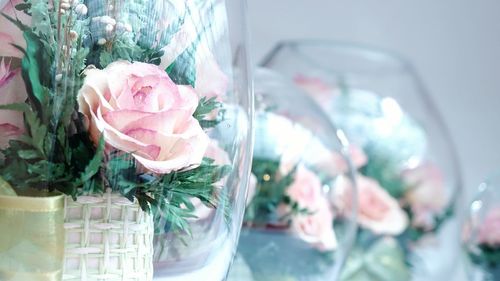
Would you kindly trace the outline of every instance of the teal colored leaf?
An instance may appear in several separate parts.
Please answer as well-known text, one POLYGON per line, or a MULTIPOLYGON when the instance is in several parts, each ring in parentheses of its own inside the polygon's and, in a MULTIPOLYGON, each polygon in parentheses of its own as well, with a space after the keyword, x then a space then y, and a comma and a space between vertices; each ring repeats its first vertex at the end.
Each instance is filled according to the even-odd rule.
MULTIPOLYGON (((24 24, 19 20, 17 18, 13 18, 10 16, 2 12, 0 14, 12 23, 22 31, 25 31, 30 29, 30 27, 24 24)), ((16 5, 16 10, 18 5, 22 5, 24 4, 20 4, 16 5)))
POLYGON ((195 88, 196 76, 196 58, 195 60, 196 52, 196 48, 198 43, 197 39, 192 45, 184 50, 166 70, 169 76, 176 84, 181 85, 190 85, 195 88))
POLYGON ((28 104, 24 103, 14 103, 12 104, 6 104, 0 105, 0 110, 10 110, 24 112, 30 112, 31 110, 31 109, 28 104))
MULTIPOLYGON (((43 46, 38 36, 31 31, 25 31, 24 36, 27 46, 26 50, 26 54, 23 58, 21 63, 23 72, 23 77, 28 89, 28 93, 34 96, 36 100, 40 105, 44 103, 46 99, 45 94, 44 88, 42 85, 40 69, 39 62, 46 62, 47 58, 45 58, 42 52, 43 46)), ((45 80, 49 80, 49 78, 45 76, 45 80)), ((49 65, 45 65, 44 67, 49 67, 49 65)))
POLYGON ((1 176, 0 178, 0 196, 17 196, 17 194, 15 191, 8 182, 6 182, 1 176))
POLYGON ((29 3, 20 3, 15 6, 15 9, 19 11, 28 12, 31 7, 31 4, 29 3))
POLYGON ((98 173, 102 163, 104 155, 104 152, 105 142, 103 137, 101 137, 99 141, 98 146, 93 158, 91 160, 88 164, 83 173, 81 174, 80 179, 81 182, 84 183, 88 181, 98 173))
POLYGON ((21 159, 30 160, 37 159, 41 157, 41 156, 37 150, 33 150, 29 149, 30 150, 20 150, 19 149, 18 154, 21 159))
POLYGON ((26 42, 26 51, 16 45, 12 45, 17 48, 25 54, 21 61, 22 75, 25 82, 28 94, 31 100, 39 110, 41 110, 41 106, 46 100, 45 92, 47 92, 42 85, 50 85, 50 71, 40 71, 40 67, 41 63, 45 67, 49 67, 49 55, 44 50, 41 40, 31 29, 20 21, 2 13, 2 15, 19 28, 23 32, 23 36, 26 42))
POLYGON ((350 256, 347 263, 342 276, 341 281, 410 281, 410 272, 408 266, 405 262, 405 256, 403 250, 399 245, 395 239, 388 237, 383 237, 375 241, 377 242, 368 249, 364 247, 357 247, 350 256))

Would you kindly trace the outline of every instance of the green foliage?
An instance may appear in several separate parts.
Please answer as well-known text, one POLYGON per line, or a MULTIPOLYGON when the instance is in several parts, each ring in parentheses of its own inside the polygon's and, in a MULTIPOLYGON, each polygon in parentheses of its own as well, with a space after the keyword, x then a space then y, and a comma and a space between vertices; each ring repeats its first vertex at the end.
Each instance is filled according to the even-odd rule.
POLYGON ((350 256, 347 261, 340 280, 343 281, 405 281, 410 280, 410 268, 406 262, 405 252, 397 241, 392 238, 380 236, 373 236, 362 231, 358 237, 358 241, 352 251, 350 256))
MULTIPOLYGON (((164 52, 158 46, 154 48, 137 43, 140 36, 134 33, 143 28, 146 21, 144 1, 138 0, 123 8, 129 12, 129 19, 133 24, 134 31, 114 38, 104 45, 90 44, 90 19, 82 19, 69 12, 62 15, 58 15, 58 9, 51 8, 48 1, 27 0, 15 8, 32 16, 32 26, 27 26, 17 19, 3 15, 23 32, 26 43, 26 49, 16 46, 24 55, 21 62, 22 72, 28 95, 27 103, 0 105, 0 110, 13 110, 22 112, 24 117, 24 134, 15 140, 11 140, 8 147, 0 152, 4 156, 0 163, 0 175, 5 182, 17 189, 37 188, 51 191, 57 190, 73 197, 85 194, 99 194, 109 187, 119 192, 132 201, 137 200, 143 210, 153 212, 163 231, 190 233, 188 220, 194 217, 195 207, 191 200, 196 197, 205 205, 211 208, 223 208, 229 223, 229 189, 219 189, 215 184, 226 177, 231 170, 230 166, 216 165, 212 159, 205 158, 199 166, 163 175, 148 173, 140 173, 132 154, 122 152, 106 155, 104 138, 96 146, 90 138, 85 118, 78 110, 76 99, 79 90, 83 84, 83 70, 91 64, 103 68, 117 60, 136 61, 159 65, 164 52), (79 35, 76 39, 66 40, 70 30, 79 35)), ((196 72, 194 55, 203 30, 190 48, 176 60, 169 70, 175 82, 194 86, 196 72)), ((214 99, 202 98, 194 115, 204 128, 210 128, 218 124, 223 118, 222 104, 214 99), (214 121, 209 118, 214 111, 218 111, 218 116, 214 121)), ((164 31, 163 38, 169 41, 185 20, 182 16, 171 31, 164 31)))
POLYGON ((252 172, 257 178, 257 189, 256 194, 247 208, 245 215, 245 221, 257 224, 265 224, 271 221, 285 221, 291 216, 302 214, 310 214, 309 210, 300 207, 299 204, 286 195, 286 189, 293 183, 296 170, 294 169, 285 175, 280 175, 279 169, 280 163, 278 161, 254 158, 252 168, 252 172), (275 217, 279 204, 285 204, 290 207, 290 213, 282 217, 275 217))
POLYGON ((188 219, 194 218, 194 207, 191 202, 191 198, 198 198, 206 207, 216 208, 223 203, 224 199, 220 195, 215 183, 227 176, 231 170, 230 166, 217 166, 212 159, 204 158, 200 166, 184 171, 178 171, 163 175, 142 174, 136 175, 135 161, 129 153, 112 158, 108 164, 109 167, 107 177, 112 188, 131 200, 135 197, 144 211, 149 211, 151 207, 155 215, 156 227, 157 232, 169 231, 190 233, 188 219))
POLYGON ((406 190, 406 186, 401 178, 400 172, 400 167, 395 165, 390 158, 386 156, 371 150, 375 150, 377 149, 368 147, 364 149, 370 161, 359 171, 364 175, 368 177, 372 178, 378 181, 383 188, 387 190, 392 197, 396 198, 400 198, 405 195, 406 190))
MULTIPOLYGON (((202 38, 206 31, 211 29, 211 24, 207 26, 198 27, 199 32, 196 39, 176 58, 172 64, 167 67, 166 71, 171 79, 177 84, 182 85, 190 85, 195 88, 196 82, 196 55, 198 46, 202 38)), ((214 10, 210 9, 210 15, 213 16, 212 11, 214 10)))
MULTIPOLYGON (((427 229, 417 228, 410 226, 401 236, 407 238, 412 241, 417 241, 427 234, 437 232, 442 226, 446 221, 454 215, 454 210, 453 205, 449 205, 446 209, 442 214, 437 215, 432 219, 434 220, 432 229, 427 229)), ((413 221, 414 215, 410 208, 406 207, 404 209, 408 215, 410 221, 413 221)))
POLYGON ((479 250, 477 254, 471 253, 469 253, 469 257, 470 257, 472 262, 475 264, 482 266, 487 269, 492 269, 500 267, 500 247, 494 247, 487 245, 484 244, 479 246, 479 250))
POLYGON ((202 97, 199 101, 198 107, 197 108, 193 115, 193 117, 199 121, 201 127, 205 129, 212 128, 216 126, 224 119, 224 115, 225 111, 223 109, 223 105, 221 102, 217 101, 215 97, 210 98, 202 97), (211 117, 210 114, 215 113, 213 112, 217 112, 216 118, 211 117))
MULTIPOLYGON (((46 96, 47 91, 42 85, 43 81, 46 86, 48 81, 46 72, 41 72, 40 70, 39 63, 47 63, 47 60, 50 56, 45 52, 39 37, 34 34, 29 27, 25 25, 17 19, 15 19, 5 14, 1 14, 18 27, 23 32, 27 47, 25 50, 18 46, 14 46, 24 53, 24 56, 22 60, 22 73, 31 102, 35 105, 38 112, 41 112, 41 105, 47 101, 46 96)), ((45 65, 51 65, 49 63, 45 65)))
POLYGON ((1 151, 5 158, 4 162, 0 169, 0 173, 4 179, 17 188, 24 189, 32 187, 40 189, 58 190, 74 197, 82 193, 81 187, 86 181, 91 181, 98 172, 99 166, 102 160, 104 145, 103 141, 100 142, 99 147, 95 150, 87 134, 69 137, 65 137, 70 135, 63 127, 59 127, 57 132, 51 131, 30 108, 27 104, 11 104, 9 105, 0 105, 0 110, 16 110, 24 112, 24 116, 26 132, 17 140, 11 140, 8 147, 1 151), (84 146, 85 153, 80 152, 84 146))
POLYGON ((0 179, 0 196, 17 196, 17 195, 15 191, 10 185, 9 183, 5 181, 1 176, 0 179))
POLYGON ((136 61, 158 65, 160 64, 163 51, 159 49, 144 48, 138 45, 127 42, 118 39, 112 42, 112 48, 107 48, 106 45, 102 46, 95 46, 92 55, 91 61, 95 61, 94 63, 99 67, 104 68, 113 62, 120 60, 124 60, 132 62, 136 61), (95 58, 95 57, 98 57, 98 63, 95 58))
POLYGON ((177 84, 182 85, 190 85, 195 88, 196 78, 196 50, 198 42, 197 39, 191 46, 187 48, 177 57, 173 63, 169 65, 166 71, 171 79, 177 84))
POLYGON ((29 15, 32 14, 29 12, 31 8, 31 3, 28 3, 24 2, 26 3, 21 3, 16 5, 15 8, 17 10, 25 13, 29 15))

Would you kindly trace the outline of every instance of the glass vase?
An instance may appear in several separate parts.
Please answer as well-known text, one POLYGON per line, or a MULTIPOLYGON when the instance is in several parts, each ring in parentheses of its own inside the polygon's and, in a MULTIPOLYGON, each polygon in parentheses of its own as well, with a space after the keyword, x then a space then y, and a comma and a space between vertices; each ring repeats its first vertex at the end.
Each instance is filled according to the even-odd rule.
POLYGON ((212 280, 224 280, 235 252, 244 211, 252 148, 253 95, 247 63, 244 1, 205 0, 187 1, 159 0, 16 0, 0 2, 0 167, 1 188, 12 197, 30 190, 57 191, 66 195, 64 218, 65 239, 58 241, 66 249, 62 280, 153 280, 153 275, 159 280, 203 280, 207 275, 212 280))
POLYGON ((468 217, 463 227, 463 247, 468 259, 468 267, 469 280, 478 281, 489 281, 500 280, 500 192, 499 188, 500 180, 500 175, 497 173, 484 182, 479 187, 478 192, 471 204, 470 204, 468 217))
MULTIPOLYGON (((242 233, 238 250, 238 261, 234 266, 230 280, 246 281, 255 280, 337 280, 353 242, 356 231, 355 202, 356 191, 353 185, 351 163, 348 153, 349 148, 342 131, 338 130, 316 104, 288 79, 266 69, 260 69, 256 73, 255 83, 256 101, 255 136, 256 134, 252 168, 252 177, 242 233), (336 191, 341 187, 345 188, 345 196, 337 196, 336 191)), ((362 157, 355 157, 355 164, 363 161, 362 157)))
POLYGON ((428 280, 448 278, 457 260, 459 245, 458 239, 449 239, 458 233, 459 223, 452 219, 461 191, 461 177, 454 145, 440 116, 427 94, 421 81, 411 63, 399 56, 386 51, 355 45, 324 41, 294 41, 280 44, 264 59, 263 65, 272 69, 292 79, 315 100, 338 126, 345 131, 348 139, 366 154, 367 162, 358 169, 359 209, 358 221, 360 225, 356 246, 346 267, 342 280, 428 280))

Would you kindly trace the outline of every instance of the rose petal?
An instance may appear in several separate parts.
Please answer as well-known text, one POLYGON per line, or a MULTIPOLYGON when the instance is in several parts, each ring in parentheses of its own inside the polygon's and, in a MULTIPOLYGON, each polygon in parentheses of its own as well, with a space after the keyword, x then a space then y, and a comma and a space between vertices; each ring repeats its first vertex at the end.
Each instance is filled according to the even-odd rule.
MULTIPOLYGON (((399 235, 407 228, 409 221, 407 214, 401 208, 397 200, 390 196, 388 192, 379 185, 375 180, 359 175, 357 175, 357 181, 359 209, 357 218, 360 225, 378 235, 399 235)), ((337 181, 332 193, 332 200, 337 207, 345 214, 351 212, 353 204, 352 199, 352 183, 344 176, 340 176, 337 181)))
MULTIPOLYGON (((124 130, 125 131, 133 129, 139 126, 132 126, 131 123, 133 124, 137 123, 141 124, 140 128, 144 128, 143 124, 150 124, 142 121, 151 121, 143 119, 152 115, 151 113, 135 110, 119 110, 117 111, 109 111, 102 115, 103 119, 111 126, 117 130, 120 131, 124 130)), ((150 127, 149 127, 149 129, 155 129, 150 127)))

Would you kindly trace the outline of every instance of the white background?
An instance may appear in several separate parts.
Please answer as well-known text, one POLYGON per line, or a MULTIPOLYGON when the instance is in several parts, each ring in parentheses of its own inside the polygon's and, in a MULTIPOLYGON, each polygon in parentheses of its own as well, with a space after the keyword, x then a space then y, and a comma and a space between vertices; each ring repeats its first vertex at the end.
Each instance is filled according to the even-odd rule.
MULTIPOLYGON (((458 148, 459 158, 462 164, 465 186, 469 199, 478 185, 489 173, 500 167, 500 1, 493 0, 290 0, 249 0, 250 28, 252 39, 250 49, 257 63, 278 41, 286 39, 331 39, 350 42, 363 43, 397 52, 413 61, 450 129, 458 148)), ((460 280, 450 276, 450 280, 460 280)))

